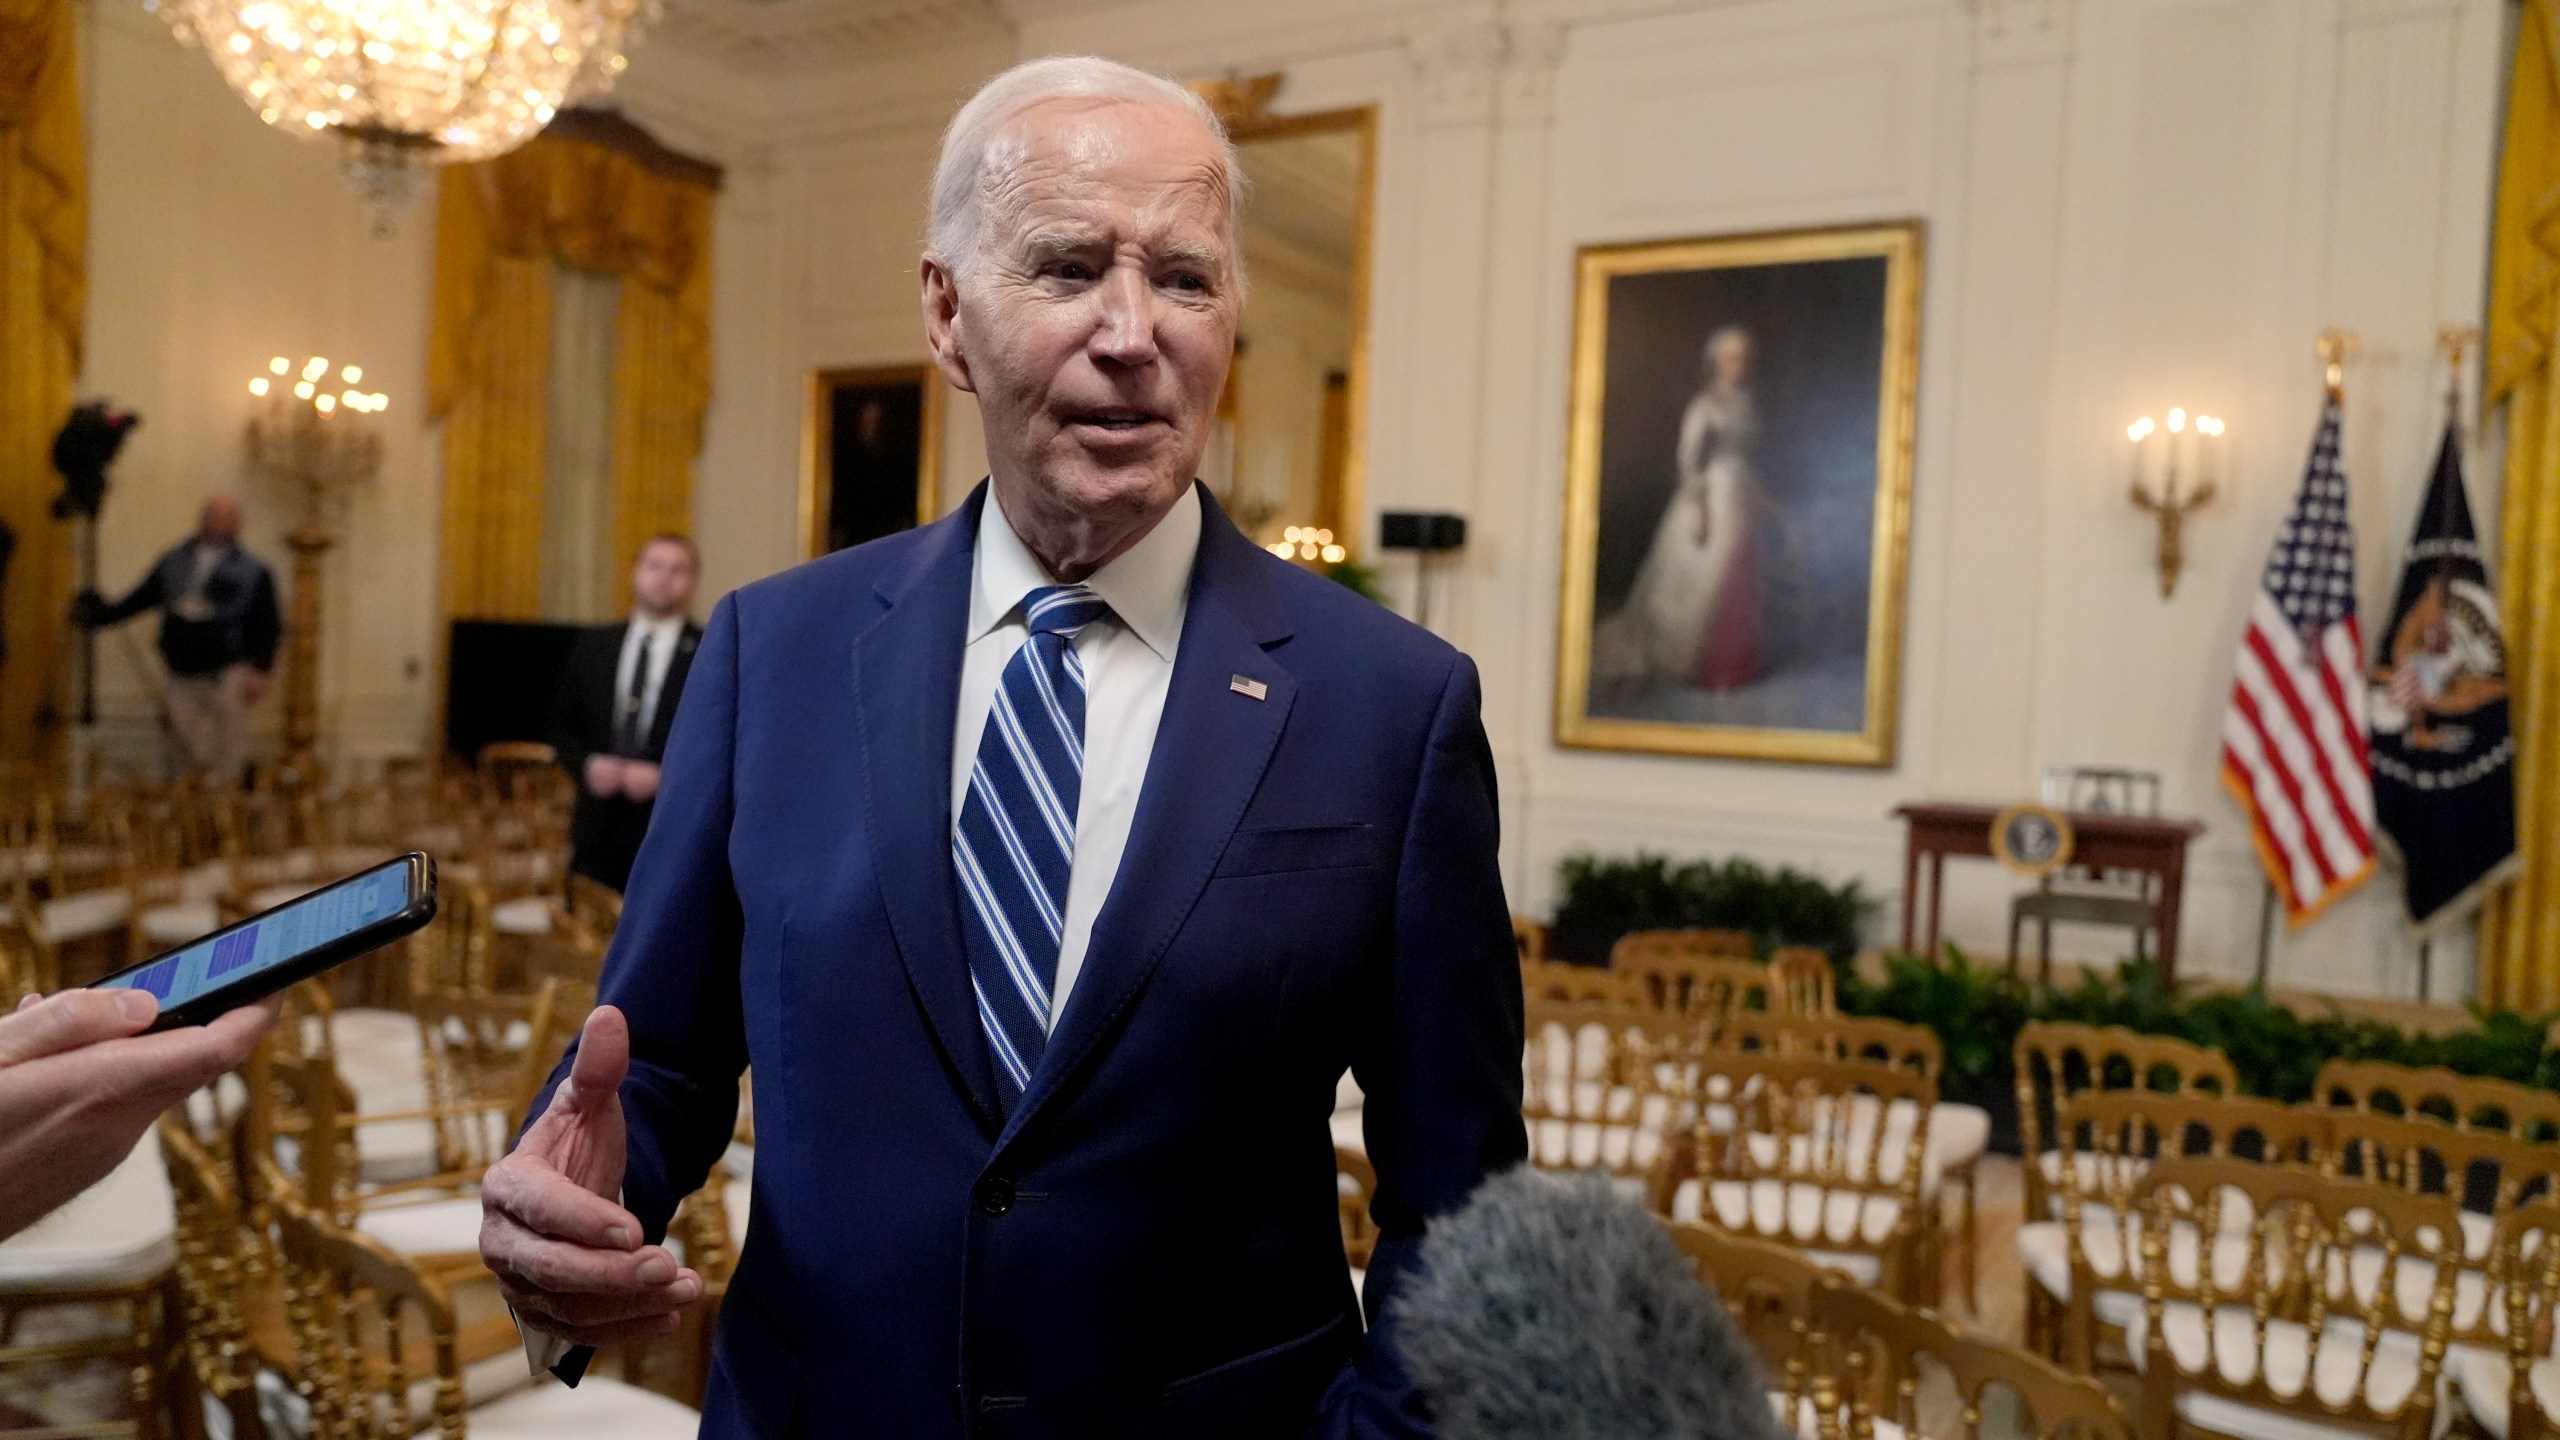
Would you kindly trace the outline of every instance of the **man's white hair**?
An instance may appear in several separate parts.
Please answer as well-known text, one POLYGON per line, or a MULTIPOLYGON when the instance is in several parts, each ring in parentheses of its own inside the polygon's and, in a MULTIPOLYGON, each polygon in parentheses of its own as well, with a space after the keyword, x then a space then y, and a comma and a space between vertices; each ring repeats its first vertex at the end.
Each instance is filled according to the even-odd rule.
POLYGON ((944 134, 933 180, 927 250, 955 271, 966 268, 978 249, 986 195, 997 164, 1012 157, 995 154, 1007 124, 1024 110, 1046 100, 1067 98, 1154 103, 1178 107, 1198 119, 1217 141, 1228 197, 1231 227, 1240 244, 1245 180, 1234 147, 1218 115, 1198 94, 1171 78, 1108 59, 1091 56, 1049 56, 1020 63, 989 80, 959 109, 944 134))

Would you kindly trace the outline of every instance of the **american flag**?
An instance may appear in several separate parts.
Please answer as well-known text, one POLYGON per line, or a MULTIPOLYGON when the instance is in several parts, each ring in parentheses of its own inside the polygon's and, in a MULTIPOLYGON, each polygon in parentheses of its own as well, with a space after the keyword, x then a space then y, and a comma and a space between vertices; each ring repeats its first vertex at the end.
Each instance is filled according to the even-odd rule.
POLYGON ((2370 775, 2366 685, 2354 592, 2353 537, 2348 517, 2346 480, 2339 456, 2340 406, 2333 396, 2324 407, 2302 487, 2273 547, 2239 648, 2231 697, 2222 725, 2221 776, 2226 787, 2250 816, 2255 845, 2270 881, 2283 899, 2289 926, 2299 927, 2369 876, 2375 867, 2374 804, 2370 775))

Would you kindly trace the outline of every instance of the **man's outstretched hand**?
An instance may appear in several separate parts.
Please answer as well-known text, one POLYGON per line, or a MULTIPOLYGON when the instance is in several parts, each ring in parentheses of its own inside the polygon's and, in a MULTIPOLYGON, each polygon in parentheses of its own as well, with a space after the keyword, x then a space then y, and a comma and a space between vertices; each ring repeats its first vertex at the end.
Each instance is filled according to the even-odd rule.
POLYGON ((607 1345, 667 1333, 680 1324, 680 1309, 703 1293, 702 1279, 660 1246, 642 1244, 642 1226, 618 1201, 625 1165, 625 1131, 619 1089, 629 1066, 629 1032, 618 1009, 604 1005, 588 1016, 572 1072, 513 1151, 485 1173, 480 1253, 521 1321, 534 1329, 583 1345, 607 1345))

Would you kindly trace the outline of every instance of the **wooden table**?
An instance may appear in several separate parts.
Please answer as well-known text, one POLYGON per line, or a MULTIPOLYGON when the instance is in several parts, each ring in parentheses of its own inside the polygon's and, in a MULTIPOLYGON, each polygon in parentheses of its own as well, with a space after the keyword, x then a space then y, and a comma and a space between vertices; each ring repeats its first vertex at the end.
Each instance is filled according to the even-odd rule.
MULTIPOLYGON (((2158 962, 2164 980, 2175 979, 2181 898, 2188 845, 2206 829, 2200 821, 2136 817, 2121 814, 2069 812, 2073 841, 2069 862, 2074 867, 2141 872, 2158 879, 2158 962)), ((1900 805, 1893 814, 1907 822, 1901 947, 1934 956, 1939 950, 1945 857, 1993 857, 1992 825, 2007 806, 1972 802, 1922 802, 1900 805), (1928 878, 1925 936, 1915 947, 1915 926, 1920 916, 1920 884, 1925 856, 1928 878)))

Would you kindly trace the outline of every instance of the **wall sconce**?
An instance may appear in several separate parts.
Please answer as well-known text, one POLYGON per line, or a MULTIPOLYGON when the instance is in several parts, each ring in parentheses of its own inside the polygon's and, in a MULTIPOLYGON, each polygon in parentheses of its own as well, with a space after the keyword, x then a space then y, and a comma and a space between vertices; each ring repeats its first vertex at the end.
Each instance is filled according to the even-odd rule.
POLYGON ((2222 464, 2226 428, 2222 420, 2208 415, 2189 416, 2183 408, 2169 409, 2164 427, 2145 415, 2126 427, 2134 456, 2129 498, 2136 507, 2157 516, 2159 534, 2157 557, 2162 598, 2171 596, 2183 565, 2182 532, 2186 516, 2213 501, 2222 464), (2181 492, 2182 476, 2187 478, 2187 488, 2181 492))

